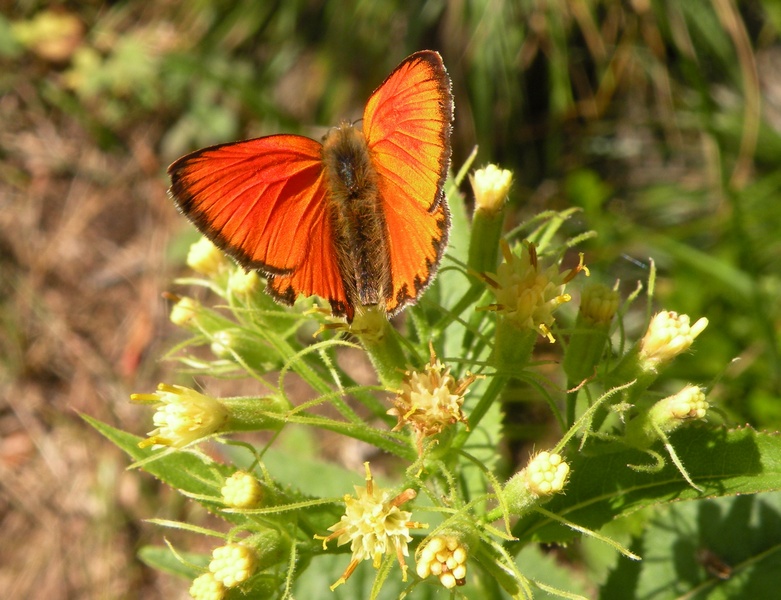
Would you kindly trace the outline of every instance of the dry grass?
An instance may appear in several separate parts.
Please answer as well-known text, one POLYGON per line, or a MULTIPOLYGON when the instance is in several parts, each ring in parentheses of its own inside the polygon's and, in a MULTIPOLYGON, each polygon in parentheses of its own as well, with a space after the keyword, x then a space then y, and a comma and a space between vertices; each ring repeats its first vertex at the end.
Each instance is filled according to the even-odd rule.
MULTIPOLYGON (((136 130, 125 149, 105 152, 96 147, 90 135, 70 119, 49 113, 37 102, 34 90, 22 87, 0 99, 0 187, 0 482, 0 586, 5 597, 34 599, 172 597, 156 574, 135 560, 135 552, 152 530, 138 523, 154 514, 150 500, 166 493, 147 477, 126 470, 127 458, 79 419, 82 412, 131 431, 146 431, 148 414, 127 402, 129 392, 150 390, 170 367, 155 362, 167 334, 167 309, 160 295, 172 276, 164 260, 169 233, 181 222, 165 195, 165 179, 151 142, 159 136, 152 128, 136 130)), ((185 588, 170 580, 167 587, 183 592, 185 588)))

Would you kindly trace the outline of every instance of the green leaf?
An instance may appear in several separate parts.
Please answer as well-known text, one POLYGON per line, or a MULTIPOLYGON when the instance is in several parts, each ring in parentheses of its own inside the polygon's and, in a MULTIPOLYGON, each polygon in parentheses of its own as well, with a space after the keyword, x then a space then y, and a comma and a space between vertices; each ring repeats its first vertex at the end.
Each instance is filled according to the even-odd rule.
MULTIPOLYGON (((187 579, 193 579, 201 573, 198 570, 179 561, 170 548, 163 546, 155 546, 149 545, 141 548, 138 552, 138 557, 144 564, 167 573, 187 579)), ((185 560, 195 565, 206 568, 210 560, 209 555, 189 552, 180 552, 181 557, 185 560)))
MULTIPOLYGON (((705 491, 701 494, 690 486, 666 455, 666 466, 657 473, 638 472, 628 468, 628 464, 652 464, 650 457, 639 451, 620 447, 613 443, 590 443, 583 451, 568 459, 571 469, 571 476, 565 492, 545 505, 546 509, 573 523, 595 530, 616 518, 630 514, 645 507, 681 500, 700 499, 781 490, 781 436, 757 432, 749 428, 731 430, 690 426, 671 436, 671 441, 693 481, 705 491), (601 450, 600 454, 594 454, 595 448, 601 450)), ((521 541, 564 542, 576 536, 572 530, 534 512, 520 519, 512 531, 521 541)))
MULTIPOLYGON (((500 402, 493 402, 476 427, 471 431, 463 449, 476 459, 487 469, 491 472, 495 472, 501 456, 496 449, 502 444, 503 420, 504 413, 500 402)), ((462 475, 464 482, 466 498, 472 499, 486 493, 490 490, 489 482, 484 472, 471 464, 466 464, 463 469, 462 475)), ((469 394, 471 398, 481 398, 487 386, 487 379, 478 379, 471 387, 469 394)))
MULTIPOLYGON (((296 598, 331 598, 335 600, 348 600, 356 598, 369 598, 377 572, 372 566, 371 561, 362 561, 350 577, 347 582, 337 587, 333 592, 329 592, 329 586, 339 579, 350 562, 350 554, 320 555, 313 559, 311 567, 302 572, 295 582, 294 591, 296 598)), ((398 598, 405 585, 401 581, 399 565, 393 565, 390 578, 386 581, 380 596, 381 600, 389 600, 393 598, 398 598)))
POLYGON ((778 574, 781 570, 781 493, 769 493, 670 505, 659 511, 646 526, 634 549, 643 555, 643 561, 629 565, 630 561, 621 560, 604 587, 600 598, 605 599, 634 597, 649 600, 659 600, 686 595, 691 598, 770 598, 778 596, 778 574))
MULTIPOLYGON (((543 552, 537 545, 529 545, 522 550, 515 561, 523 575, 532 580, 569 593, 588 597, 586 582, 581 578, 574 576, 573 572, 555 554, 543 552)), ((537 588, 534 592, 534 600, 544 600, 558 598, 558 596, 537 588)))
MULTIPOLYGON (((234 468, 215 462, 203 454, 192 451, 184 450, 169 452, 137 447, 142 438, 110 426, 86 415, 81 416, 99 432, 125 452, 136 462, 143 461, 142 469, 173 488, 192 494, 208 496, 220 498, 223 481, 234 472, 234 468), (160 458, 153 460, 146 460, 158 453, 160 458)), ((214 512, 223 507, 220 502, 199 499, 200 503, 214 512)), ((219 513, 222 517, 237 523, 243 523, 247 520, 243 515, 219 513)))
MULTIPOLYGON (((468 216, 464 197, 458 190, 452 177, 447 184, 447 198, 450 214, 451 225, 449 234, 446 254, 442 259, 435 279, 427 295, 445 307, 452 307, 463 293, 465 287, 468 283, 458 264, 466 263, 467 259, 470 235, 470 221, 468 216)), ((439 334, 445 337, 445 342, 454 337, 451 332, 446 330, 439 334)), ((440 318, 442 314, 436 314, 432 321, 440 318)), ((423 340, 427 346, 428 340, 423 340)), ((435 344, 441 341, 435 340, 435 344)))
POLYGON ((314 447, 306 449, 306 436, 309 432, 302 428, 302 432, 291 429, 289 434, 280 437, 277 448, 269 448, 264 452, 263 459, 268 471, 280 486, 290 486, 311 497, 332 497, 341 498, 347 493, 354 493, 353 486, 365 484, 365 475, 363 469, 351 471, 333 463, 326 462, 313 454, 314 447))

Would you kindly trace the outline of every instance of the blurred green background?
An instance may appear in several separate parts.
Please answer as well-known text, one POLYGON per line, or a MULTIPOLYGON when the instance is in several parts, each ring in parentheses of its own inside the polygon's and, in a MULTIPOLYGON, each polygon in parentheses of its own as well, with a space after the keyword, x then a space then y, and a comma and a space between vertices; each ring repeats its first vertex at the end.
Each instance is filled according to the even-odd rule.
MULTIPOLYGON (((151 483, 123 473, 124 459, 81 425, 77 410, 140 432, 149 424, 126 401, 129 391, 148 391, 172 369, 157 360, 172 337, 161 295, 179 268, 191 231, 165 196, 165 167, 180 155, 206 145, 279 132, 297 132, 317 139, 342 118, 358 119, 367 96, 403 57, 424 47, 440 51, 454 83, 453 165, 458 168, 477 144, 479 165, 492 161, 515 172, 512 225, 544 208, 582 207, 570 233, 593 228, 599 236, 583 246, 593 276, 629 292, 647 278, 651 259, 660 270, 652 306, 709 318, 710 325, 691 353, 676 361, 667 379, 712 386, 710 401, 724 410, 732 423, 774 430, 781 424, 781 365, 778 346, 781 242, 781 4, 770 0, 529 0, 333 1, 323 0, 148 2, 0 2, 0 462, 3 484, 0 494, 0 588, 22 598, 164 597, 183 587, 147 570, 131 558, 149 532, 137 526, 163 506, 172 519, 193 508, 151 483)), ((645 306, 625 320, 631 334, 642 328, 645 306)))

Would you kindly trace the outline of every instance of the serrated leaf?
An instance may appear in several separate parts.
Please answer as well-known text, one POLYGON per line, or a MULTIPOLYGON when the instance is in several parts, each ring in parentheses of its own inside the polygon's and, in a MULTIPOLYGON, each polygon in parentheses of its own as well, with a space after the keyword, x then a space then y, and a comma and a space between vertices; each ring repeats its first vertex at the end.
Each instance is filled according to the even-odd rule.
MULTIPOLYGON (((569 521, 596 531, 612 520, 649 506, 677 501, 709 498, 781 490, 781 436, 757 432, 749 428, 731 430, 691 426, 678 432, 670 438, 677 453, 694 482, 703 489, 703 494, 691 487, 667 457, 666 466, 657 473, 638 472, 628 468, 628 464, 648 464, 652 460, 643 452, 615 445, 590 444, 584 451, 569 458, 571 475, 565 494, 558 496, 545 505, 545 509, 569 521), (595 447, 606 453, 597 455, 591 454, 595 447)), ((537 513, 532 513, 520 519, 512 531, 521 541, 566 542, 575 536, 574 532, 565 526, 537 513)))
MULTIPOLYGON (((211 496, 219 499, 221 488, 225 479, 233 473, 235 469, 211 460, 205 455, 196 452, 184 450, 167 453, 149 448, 139 448, 138 444, 142 438, 115 428, 83 414, 83 418, 99 432, 130 456, 136 463, 159 453, 160 457, 154 460, 144 462, 142 469, 172 487, 190 494, 211 496)), ((215 512, 224 506, 221 503, 200 499, 198 501, 210 510, 215 512)), ((237 523, 245 523, 247 518, 241 515, 220 513, 222 517, 237 523)))
MULTIPOLYGON (((141 468, 170 486, 189 494, 220 498, 222 486, 226 478, 233 474, 237 468, 218 463, 198 452, 183 450, 167 453, 162 451, 161 456, 155 460, 143 462, 141 468)), ((82 415, 87 422, 126 453, 136 462, 140 462, 161 451, 137 447, 142 438, 107 425, 88 416, 82 415)), ((221 502, 200 498, 193 499, 222 518, 237 525, 251 525, 255 522, 252 514, 225 512, 219 509, 225 508, 221 502)), ((314 526, 326 526, 332 524, 338 517, 338 511, 334 513, 334 505, 326 504, 309 508, 306 515, 307 520, 314 526)), ((316 480, 324 474, 336 473, 337 466, 325 471, 314 468, 304 471, 294 483, 300 485, 316 480)), ((308 499, 313 496, 300 496, 295 488, 287 488, 288 498, 279 505, 308 499)), ((279 459, 274 463, 280 465, 277 471, 284 470, 284 464, 291 470, 291 462, 283 463, 280 453, 271 453, 279 459)), ((345 484, 338 495, 351 488, 345 484)), ((362 481, 356 477, 356 483, 362 481)))
POLYGON ((715 499, 667 506, 648 523, 634 547, 645 557, 643 561, 629 566, 629 561, 619 561, 618 567, 610 576, 600 595, 603 600, 632 597, 653 600, 685 596, 689 598, 772 598, 778 595, 778 574, 781 570, 781 493, 715 499))

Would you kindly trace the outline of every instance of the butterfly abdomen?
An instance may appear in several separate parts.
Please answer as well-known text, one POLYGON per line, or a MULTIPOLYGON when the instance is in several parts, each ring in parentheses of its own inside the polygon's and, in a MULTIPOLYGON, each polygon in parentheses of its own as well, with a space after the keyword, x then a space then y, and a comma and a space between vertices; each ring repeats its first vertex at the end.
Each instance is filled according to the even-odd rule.
POLYGON ((367 143, 362 132, 346 122, 329 132, 324 139, 322 152, 326 178, 328 183, 328 212, 334 231, 334 249, 348 299, 352 305, 384 305, 392 289, 389 251, 387 240, 387 231, 378 184, 378 176, 371 160, 367 143))

